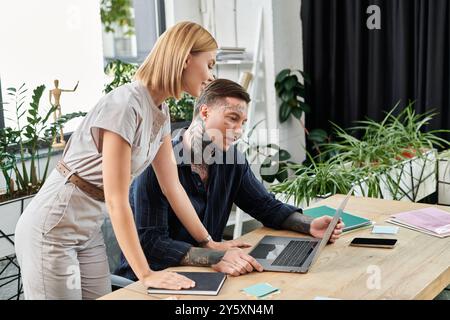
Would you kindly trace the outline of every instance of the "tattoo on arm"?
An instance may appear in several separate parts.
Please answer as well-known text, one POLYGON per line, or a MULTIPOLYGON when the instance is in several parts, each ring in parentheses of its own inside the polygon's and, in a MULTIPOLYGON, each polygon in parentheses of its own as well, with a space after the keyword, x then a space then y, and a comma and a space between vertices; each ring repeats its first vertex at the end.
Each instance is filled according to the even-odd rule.
POLYGON ((217 263, 221 260, 225 253, 224 251, 220 251, 204 248, 192 247, 186 254, 182 259, 180 265, 197 266, 209 266, 213 265, 217 263))
POLYGON ((312 217, 306 216, 303 214, 298 213, 300 212, 295 212, 292 214, 287 218, 285 220, 282 225, 282 228, 286 230, 290 230, 295 231, 300 233, 309 234, 310 232, 310 226, 313 219, 312 217))

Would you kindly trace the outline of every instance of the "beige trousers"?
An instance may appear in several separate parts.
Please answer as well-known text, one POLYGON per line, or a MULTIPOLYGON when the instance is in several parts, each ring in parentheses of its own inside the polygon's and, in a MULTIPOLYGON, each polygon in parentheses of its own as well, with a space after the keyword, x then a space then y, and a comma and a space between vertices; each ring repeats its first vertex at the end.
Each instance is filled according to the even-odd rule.
POLYGON ((88 196, 76 186, 69 182, 54 169, 43 186, 24 211, 18 222, 15 233, 15 245, 17 258, 21 268, 25 299, 95 299, 111 291, 110 274, 104 241, 101 228, 104 218, 105 208, 104 203, 93 199, 88 196))

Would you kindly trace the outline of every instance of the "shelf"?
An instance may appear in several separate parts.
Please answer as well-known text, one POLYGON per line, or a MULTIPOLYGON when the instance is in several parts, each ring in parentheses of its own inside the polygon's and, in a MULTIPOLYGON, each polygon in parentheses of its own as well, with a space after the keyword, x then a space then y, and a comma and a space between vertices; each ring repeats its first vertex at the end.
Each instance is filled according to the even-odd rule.
POLYGON ((223 60, 221 61, 216 61, 216 65, 252 65, 253 63, 252 61, 248 60, 223 60))

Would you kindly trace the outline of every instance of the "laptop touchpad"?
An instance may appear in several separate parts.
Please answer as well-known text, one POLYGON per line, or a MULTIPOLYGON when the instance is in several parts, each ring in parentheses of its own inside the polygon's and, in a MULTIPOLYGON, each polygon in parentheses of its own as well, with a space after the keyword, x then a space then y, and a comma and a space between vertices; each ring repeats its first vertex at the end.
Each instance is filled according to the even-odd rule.
POLYGON ((261 243, 249 254, 256 259, 265 259, 272 260, 276 258, 279 254, 285 247, 284 245, 266 244, 261 243))

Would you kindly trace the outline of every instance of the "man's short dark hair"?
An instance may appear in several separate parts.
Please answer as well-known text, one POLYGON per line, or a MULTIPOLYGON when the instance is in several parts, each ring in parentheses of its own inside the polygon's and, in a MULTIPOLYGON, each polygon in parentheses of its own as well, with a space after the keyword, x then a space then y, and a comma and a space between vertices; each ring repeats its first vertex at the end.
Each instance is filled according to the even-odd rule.
POLYGON ((249 95, 245 89, 242 86, 235 82, 227 79, 216 79, 207 85, 202 92, 200 96, 197 100, 195 104, 193 117, 195 118, 199 114, 199 110, 200 106, 204 104, 209 105, 213 105, 219 102, 224 102, 227 97, 231 98, 235 98, 244 101, 248 104, 251 100, 249 95))

